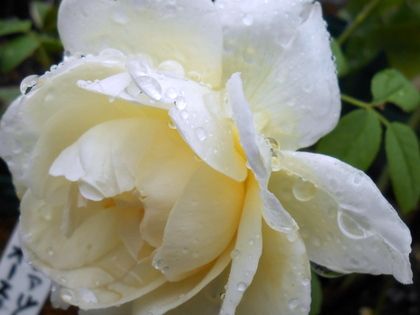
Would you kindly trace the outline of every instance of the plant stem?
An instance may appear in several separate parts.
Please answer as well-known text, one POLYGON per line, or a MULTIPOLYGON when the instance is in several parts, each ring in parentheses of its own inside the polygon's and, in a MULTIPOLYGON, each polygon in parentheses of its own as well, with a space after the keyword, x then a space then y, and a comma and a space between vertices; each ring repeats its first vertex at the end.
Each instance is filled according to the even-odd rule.
POLYGON ((341 97, 342 101, 343 101, 351 105, 365 109, 370 111, 374 113, 383 125, 388 126, 390 125, 390 122, 381 114, 374 109, 372 104, 370 103, 365 102, 352 97, 344 94, 342 94, 341 97))
POLYGON ((348 25, 348 26, 344 31, 339 37, 337 40, 338 44, 342 45, 350 36, 366 19, 375 8, 380 2, 382 0, 372 0, 364 6, 362 10, 356 17, 352 23, 348 25))

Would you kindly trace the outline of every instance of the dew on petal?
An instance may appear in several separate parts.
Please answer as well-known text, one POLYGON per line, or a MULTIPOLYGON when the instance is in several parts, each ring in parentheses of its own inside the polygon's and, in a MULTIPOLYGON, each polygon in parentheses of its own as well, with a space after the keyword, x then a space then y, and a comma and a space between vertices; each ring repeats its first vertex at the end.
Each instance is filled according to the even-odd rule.
POLYGON ((290 310, 295 310, 298 306, 300 302, 299 303, 299 299, 293 298, 294 299, 290 299, 288 302, 288 306, 290 310))
POLYGON ((182 111, 183 110, 187 107, 187 104, 185 100, 182 96, 178 96, 175 101, 175 105, 177 108, 177 109, 182 111))
POLYGON ((25 95, 29 93, 36 85, 38 82, 39 76, 37 75, 30 75, 23 79, 20 85, 20 92, 25 95))
POLYGON ((138 86, 146 95, 155 100, 159 101, 162 97, 162 88, 158 81, 152 77, 148 76, 140 76, 135 78, 135 80, 138 86))
POLYGON ((129 21, 129 19, 126 13, 120 10, 116 10, 112 15, 112 17, 113 21, 119 24, 123 25, 128 23, 129 21))
POLYGON ((158 69, 162 71, 171 73, 183 77, 185 76, 185 71, 183 67, 179 62, 172 60, 167 60, 159 64, 158 69))
POLYGON ((60 293, 60 295, 61 299, 65 302, 70 302, 74 299, 74 295, 72 291, 67 289, 62 289, 60 293))
POLYGON ((202 128, 200 127, 196 129, 195 132, 198 139, 198 140, 203 141, 206 139, 207 139, 207 134, 205 130, 202 128))
POLYGON ((165 97, 166 97, 173 100, 177 98, 178 96, 178 91, 173 88, 168 88, 165 93, 165 97))
POLYGON ((251 26, 253 24, 254 20, 253 16, 250 14, 245 14, 242 19, 242 23, 246 26, 251 26))
POLYGON ((296 180, 292 190, 294 197, 298 200, 304 202, 308 201, 314 198, 315 195, 317 190, 316 191, 316 186, 312 183, 303 179, 299 180, 296 180))
POLYGON ((240 292, 244 292, 246 290, 247 286, 247 284, 243 282, 239 282, 237 285, 237 290, 240 292))
POLYGON ((370 235, 367 230, 358 223, 353 217, 349 215, 347 210, 343 209, 338 210, 337 218, 337 222, 341 232, 346 236, 352 239, 362 239, 367 237, 370 235))
POLYGON ((311 267, 314 272, 319 275, 326 278, 334 278, 343 276, 344 274, 334 271, 324 266, 319 265, 313 262, 311 262, 311 267))
POLYGON ((98 302, 97 298, 94 292, 90 290, 86 289, 80 289, 80 297, 82 300, 84 302, 88 304, 94 304, 98 302))
POLYGON ((353 178, 353 183, 356 185, 360 185, 363 179, 364 175, 364 173, 360 171, 356 173, 353 178))

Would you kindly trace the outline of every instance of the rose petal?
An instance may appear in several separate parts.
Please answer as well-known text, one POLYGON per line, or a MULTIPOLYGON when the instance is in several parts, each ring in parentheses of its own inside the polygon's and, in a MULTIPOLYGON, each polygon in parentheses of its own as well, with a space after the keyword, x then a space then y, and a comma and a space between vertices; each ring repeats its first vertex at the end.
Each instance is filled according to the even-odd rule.
POLYGON ((134 258, 126 248, 119 230, 120 213, 127 209, 115 207, 105 208, 97 203, 90 203, 84 208, 75 209, 81 222, 75 229, 71 236, 67 237, 63 234, 60 228, 61 214, 60 208, 52 207, 37 199, 28 191, 23 198, 20 230, 21 238, 27 257, 48 276, 63 287, 60 293, 65 302, 77 305, 84 309, 102 308, 118 305, 135 299, 150 292, 163 284, 166 280, 151 264, 151 249, 146 247, 139 253, 140 261, 134 258))
POLYGON ((162 246, 158 249, 154 259, 154 265, 162 271, 168 280, 178 280, 183 278, 191 272, 195 272, 197 268, 202 267, 209 263, 222 253, 231 242, 236 232, 241 214, 244 192, 244 185, 233 180, 215 171, 203 164, 193 176, 175 205, 170 214, 165 229, 162 246))
POLYGON ((263 224, 263 251, 258 268, 257 272, 251 284, 245 294, 237 311, 237 315, 253 315, 257 314, 262 315, 282 314, 293 315, 307 315, 310 309, 310 303, 311 299, 310 290, 310 272, 309 263, 304 244, 297 234, 295 239, 288 239, 286 235, 275 231, 271 229, 265 224, 263 224))
POLYGON ((168 110, 175 127, 199 157, 215 169, 239 181, 246 179, 247 171, 243 157, 235 148, 234 138, 231 131, 231 122, 224 116, 219 93, 213 91, 208 87, 172 74, 150 68, 141 60, 129 62, 127 69, 134 81, 145 81, 131 87, 127 93, 127 85, 134 85, 126 80, 128 75, 124 72, 105 79, 90 83, 84 83, 80 86, 84 89, 109 96, 115 99, 122 99, 139 104, 168 110), (136 74, 136 68, 142 68, 141 75, 136 74), (142 83, 146 86, 141 88, 142 83), (148 97, 145 93, 151 94, 148 97))
POLYGON ((257 1, 248 0, 239 2, 227 0, 217 2, 224 26, 225 49, 224 60, 224 76, 226 80, 235 72, 241 72, 244 83, 244 90, 255 117, 258 132, 275 139, 280 143, 281 148, 293 150, 313 144, 321 137, 333 129, 339 118, 340 107, 339 90, 327 31, 322 16, 320 4, 305 0, 297 1, 280 1, 276 0, 266 1, 262 4, 257 1))
POLYGON ((411 238, 409 230, 399 217, 397 213, 382 195, 370 178, 362 172, 336 159, 322 155, 299 152, 284 152, 279 163, 279 171, 272 174, 270 188, 282 202, 298 223, 305 241, 310 259, 316 263, 336 271, 345 273, 352 272, 362 272, 376 274, 393 274, 396 279, 404 283, 411 283, 412 275, 409 258, 411 238))
POLYGON ((142 196, 142 200, 145 210, 145 215, 141 224, 140 228, 143 239, 155 248, 159 247, 162 243, 165 227, 167 223, 169 214, 172 208, 184 190, 186 186, 197 169, 201 164, 189 150, 179 150, 184 144, 178 140, 171 143, 167 141, 160 141, 158 145, 153 148, 142 161, 141 171, 137 176, 137 182, 136 186, 142 196), (174 149, 173 144, 175 144, 177 149, 174 149), (174 185, 174 179, 176 179, 176 185, 174 185))
POLYGON ((97 53, 106 48, 111 47, 132 55, 144 54, 149 56, 159 63, 166 60, 174 60, 183 64, 188 72, 196 72, 201 76, 202 80, 215 86, 219 85, 221 76, 222 32, 219 17, 213 4, 204 0, 178 0, 175 4, 168 0, 160 1, 141 0, 137 1, 81 0, 66 0, 61 3, 58 19, 58 29, 65 48, 74 53, 97 53))
POLYGON ((136 182, 136 175, 141 169, 141 161, 151 148, 154 143, 164 142, 166 137, 170 130, 167 126, 162 125, 161 120, 149 118, 134 118, 110 121, 97 125, 89 130, 73 144, 62 151, 49 170, 51 176, 64 176, 67 180, 79 183, 80 193, 87 199, 97 201, 129 191, 135 188, 136 182), (134 142, 133 135, 138 135, 134 142))
MULTIPOLYGON (((169 283, 140 299, 136 300, 133 304, 133 313, 137 315, 148 315, 152 314, 157 315, 162 315, 173 309, 181 305, 181 308, 188 301, 195 298, 194 297, 198 294, 211 282, 221 274, 226 268, 230 261, 230 253, 233 247, 231 243, 210 268, 179 282, 169 283)), ((219 301, 219 295, 213 298, 215 298, 219 301)), ((174 309, 174 315, 179 313, 174 309)), ((167 313, 172 315, 172 312, 167 313)))
MULTIPOLYGON (((76 85, 77 80, 81 79, 90 80, 104 78, 120 70, 118 62, 109 63, 100 57, 89 57, 81 59, 71 58, 52 71, 39 78, 36 84, 29 93, 18 98, 7 110, 3 116, 0 125, 0 155, 5 159, 14 175, 14 180, 20 195, 29 186, 33 176, 28 175, 33 168, 30 163, 36 142, 49 119, 59 112, 73 106, 94 106, 99 102, 97 97, 92 97, 76 85)), ((81 126, 85 117, 79 115, 78 119, 71 121, 74 129, 76 120, 81 126)), ((71 136, 72 132, 68 131, 62 134, 62 141, 71 136)), ((86 115, 92 119, 97 115, 86 115)))
POLYGON ((229 80, 227 84, 227 89, 229 101, 232 108, 233 116, 240 135, 240 141, 247 157, 248 162, 255 175, 260 187, 260 191, 264 206, 263 209, 263 215, 266 221, 273 229, 287 233, 295 233, 297 229, 296 223, 283 207, 274 195, 268 190, 267 185, 269 177, 271 165, 271 157, 270 150, 267 144, 257 132, 255 129, 251 111, 242 89, 242 82, 239 74, 234 74, 229 80))
POLYGON ((262 203, 258 183, 251 175, 248 181, 246 196, 241 221, 239 227, 235 249, 232 253, 232 266, 229 275, 229 279, 225 287, 226 291, 220 314, 234 314, 236 309, 242 298, 245 291, 251 283, 256 272, 262 251, 262 234, 261 227, 262 217, 261 213, 262 207, 262 203))

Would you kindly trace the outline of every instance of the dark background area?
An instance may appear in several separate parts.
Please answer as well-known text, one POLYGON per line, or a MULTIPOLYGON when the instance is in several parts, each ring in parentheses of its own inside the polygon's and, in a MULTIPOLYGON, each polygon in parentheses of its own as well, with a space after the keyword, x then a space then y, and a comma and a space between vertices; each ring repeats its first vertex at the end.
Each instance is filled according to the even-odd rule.
MULTIPOLYGON (((408 225, 413 235, 413 251, 411 258, 414 277, 414 285, 401 285, 390 276, 349 275, 331 279, 321 278, 323 302, 320 315, 420 315, 420 230, 415 227, 420 226, 420 212, 415 210, 404 216, 404 220, 408 225)), ((16 196, 11 182, 10 175, 4 162, 0 159, 0 254, 4 248, 11 233, 18 219, 18 208, 19 202, 16 196)), ((348 94, 363 99, 370 99, 370 80, 377 71, 388 66, 387 56, 384 51, 380 51, 372 60, 363 67, 340 80, 341 88, 348 94)), ((48 54, 48 60, 35 54, 10 72, 0 74, 0 87, 18 86, 23 77, 32 74, 41 74, 48 69, 47 63, 58 63, 62 56, 62 51, 56 46, 48 54)), ((0 11, 0 18, 17 17, 23 19, 30 19, 29 0, 2 0, 0 11)), ((324 10, 331 34, 335 37, 344 30, 346 23, 337 16, 338 9, 347 1, 324 1, 324 10)), ((378 180, 384 167, 385 156, 383 148, 368 173, 373 179, 378 180)), ((40 314, 44 315, 61 314, 77 314, 76 308, 72 308, 66 311, 54 310, 48 303, 40 314)), ((405 121, 407 117, 391 106, 384 114, 393 120, 405 121)), ((385 183, 382 189, 388 200, 395 205, 395 201, 389 184, 385 183)), ((53 36, 57 37, 56 31, 53 26, 46 26, 43 30, 33 26, 33 32, 47 32, 53 36)), ((0 37, 0 50, 2 43, 9 41, 10 36, 0 37)), ((54 15, 51 15, 49 24, 55 25, 54 15)), ((343 113, 349 112, 350 107, 343 106, 343 113)), ((59 1, 48 1, 57 5, 59 1)), ((7 106, 4 100, 2 106, 7 106)))

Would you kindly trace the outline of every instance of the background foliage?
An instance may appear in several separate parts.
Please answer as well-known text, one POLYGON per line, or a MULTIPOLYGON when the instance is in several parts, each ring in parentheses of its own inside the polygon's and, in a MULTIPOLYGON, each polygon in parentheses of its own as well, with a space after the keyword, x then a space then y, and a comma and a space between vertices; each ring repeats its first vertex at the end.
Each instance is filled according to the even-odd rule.
MULTIPOLYGON (((420 234, 416 226, 420 224, 420 213, 418 209, 420 190, 420 160, 418 138, 420 115, 420 0, 415 0, 323 0, 325 17, 332 36, 332 47, 336 61, 342 93, 343 108, 341 120, 335 130, 320 141, 312 150, 336 157, 368 173, 376 182, 389 201, 394 204, 412 231, 413 239, 413 249, 412 262, 415 280, 414 286, 401 286, 389 276, 348 275, 343 276, 313 265, 313 301, 311 315, 347 315, 420 315, 420 289, 419 285, 420 259, 420 234)), ((11 101, 20 93, 29 88, 28 84, 18 85, 24 77, 33 74, 41 74, 60 61, 63 51, 57 34, 56 23, 58 1, 3 0, 0 15, 0 115, 11 101)), ((18 204, 5 163, 0 160, 0 249, 2 249, 18 215, 18 204)), ((54 311, 48 304, 42 314, 76 314, 76 310, 54 311)))

